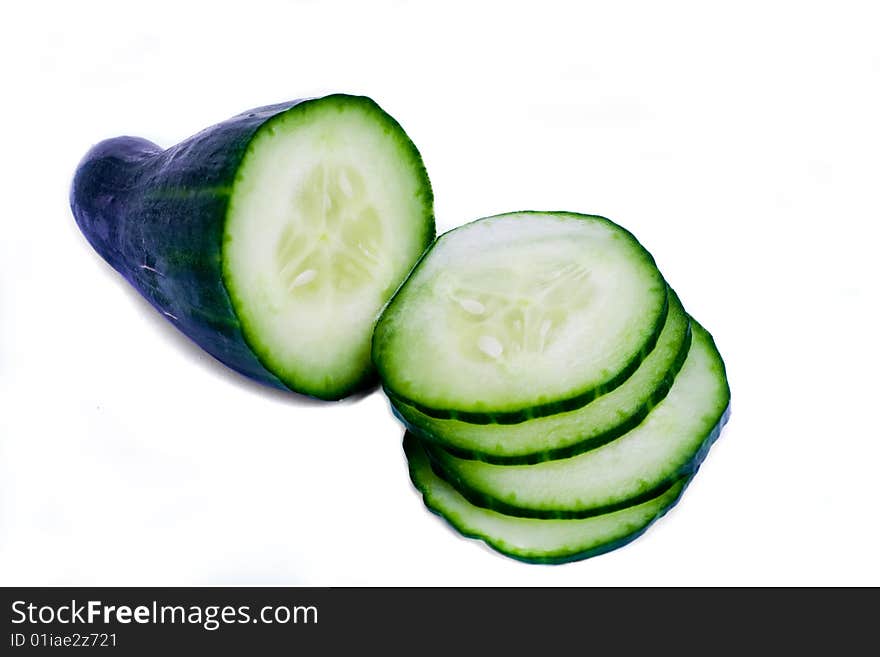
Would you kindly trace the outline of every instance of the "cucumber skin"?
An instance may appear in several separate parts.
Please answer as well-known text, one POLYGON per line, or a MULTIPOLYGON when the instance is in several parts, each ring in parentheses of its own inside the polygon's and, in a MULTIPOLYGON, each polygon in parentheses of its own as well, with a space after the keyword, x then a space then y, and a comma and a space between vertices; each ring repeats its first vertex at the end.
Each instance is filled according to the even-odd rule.
MULTIPOLYGON (((610 542, 577 552, 537 557, 523 555, 507 549, 492 537, 474 532, 467 531, 453 518, 448 516, 429 502, 430 492, 419 485, 411 467, 409 471, 412 484, 421 495, 425 506, 433 513, 441 518, 460 534, 467 538, 479 540, 497 552, 505 556, 524 563, 542 565, 560 565, 583 560, 610 552, 626 545, 643 535, 653 524, 677 505, 696 473, 695 471, 685 478, 681 489, 672 501, 664 507, 647 523, 632 533, 610 542)), ((404 438, 404 449, 408 456, 413 443, 411 435, 404 438)), ((673 482, 667 489, 678 482, 673 482)))
POLYGON ((426 442, 426 451, 430 456, 433 444, 462 459, 476 460, 499 465, 529 465, 551 460, 568 458, 602 446, 623 435, 640 424, 647 416, 651 409, 663 400, 673 385, 675 377, 687 358, 692 336, 689 326, 687 335, 673 364, 661 384, 654 392, 644 406, 625 421, 612 429, 584 441, 580 441, 564 447, 528 454, 512 456, 500 456, 474 450, 462 449, 426 431, 406 418, 392 401, 391 408, 393 413, 409 432, 426 442))
POLYGON ((200 347, 232 369, 256 381, 277 388, 288 389, 279 379, 262 365, 248 345, 223 281, 222 260, 223 231, 232 185, 251 138, 266 121, 303 101, 298 100, 254 109, 209 128, 168 149, 136 137, 122 137, 106 140, 93 147, 79 164, 71 187, 70 204, 77 224, 91 246, 153 306, 200 347))

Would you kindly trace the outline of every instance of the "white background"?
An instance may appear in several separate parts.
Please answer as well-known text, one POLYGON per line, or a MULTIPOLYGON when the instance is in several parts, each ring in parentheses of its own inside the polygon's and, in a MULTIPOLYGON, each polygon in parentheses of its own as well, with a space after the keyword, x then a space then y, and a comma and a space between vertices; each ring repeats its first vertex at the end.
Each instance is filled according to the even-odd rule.
POLYGON ((153 2, 16 2, 5 9, 0 37, 2 104, 0 287, 0 584, 161 585, 211 584, 602 585, 880 584, 878 377, 878 222, 880 218, 880 18, 871 3, 747 2, 485 2, 153 2), (480 216, 516 209, 566 209, 607 215, 632 230, 651 251, 690 311, 713 333, 727 362, 733 397, 733 418, 679 506, 634 544, 604 556, 557 568, 520 564, 455 534, 425 509, 409 482, 400 446, 401 432, 380 393, 331 406, 261 388, 221 367, 180 336, 92 251, 75 226, 66 197, 76 162, 95 141, 121 134, 140 135, 167 146, 249 107, 335 91, 370 95, 400 121, 421 150, 434 186, 440 231, 480 216))

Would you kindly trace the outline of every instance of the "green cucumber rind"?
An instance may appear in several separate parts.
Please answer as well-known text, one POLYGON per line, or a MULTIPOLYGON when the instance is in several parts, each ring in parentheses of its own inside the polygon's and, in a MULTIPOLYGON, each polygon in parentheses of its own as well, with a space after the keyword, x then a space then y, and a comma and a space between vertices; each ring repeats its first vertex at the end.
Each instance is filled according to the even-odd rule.
POLYGON ((175 327, 215 359, 252 380, 281 389, 287 387, 256 358, 246 341, 222 280, 221 243, 230 189, 244 152, 254 134, 265 121, 303 101, 297 100, 251 109, 206 129, 166 149, 138 137, 117 137, 99 142, 86 154, 77 167, 70 190, 70 206, 77 224, 93 249, 175 327))
POLYGON ((604 554, 625 546, 641 536, 658 520, 671 510, 681 499, 694 474, 687 475, 676 482, 660 495, 670 495, 669 500, 641 526, 634 530, 613 540, 584 549, 576 550, 561 550, 551 553, 536 554, 520 551, 489 535, 468 528, 466 522, 444 511, 432 498, 431 491, 418 480, 413 463, 414 450, 420 449, 420 443, 410 433, 404 439, 404 449, 407 455, 409 473, 412 484, 419 493, 425 506, 448 524, 458 533, 466 538, 480 540, 490 548, 505 556, 524 563, 544 565, 560 565, 579 561, 604 554))
MULTIPOLYGON (((665 323, 669 305, 667 292, 651 334, 623 368, 604 382, 565 398, 513 410, 473 411, 451 408, 439 408, 428 406, 395 391, 391 383, 394 374, 383 367, 380 347, 382 318, 377 322, 372 339, 372 358, 385 393, 393 403, 409 405, 427 416, 439 419, 452 419, 475 424, 515 424, 536 418, 577 409, 621 385, 638 367, 655 346, 665 323)), ((412 278, 423 264, 430 253, 445 236, 459 229, 485 219, 491 219, 511 214, 556 214, 601 221, 611 225, 634 243, 641 252, 642 259, 656 270, 659 283, 666 287, 652 255, 631 232, 606 217, 566 211, 543 211, 528 210, 505 213, 479 219, 451 230, 437 237, 414 266, 407 279, 412 278)), ((395 312, 395 306, 400 300, 405 280, 386 305, 382 315, 395 312)))
MULTIPOLYGON (((422 211, 419 216, 424 232, 420 257, 435 238, 436 230, 433 208, 433 191, 422 157, 414 143, 399 123, 369 97, 344 94, 333 94, 327 96, 307 99, 265 121, 251 137, 250 142, 254 141, 258 133, 274 129, 274 124, 287 120, 289 112, 309 112, 315 104, 323 108, 332 104, 347 105, 358 104, 370 112, 384 127, 386 134, 394 135, 397 147, 421 183, 418 194, 422 211)), ((326 401, 337 401, 355 393, 372 388, 378 381, 377 373, 371 359, 359 377, 355 380, 339 384, 326 382, 321 387, 308 380, 313 377, 300 375, 274 362, 272 346, 263 344, 259 338, 259 330, 251 327, 244 313, 239 310, 243 305, 234 284, 234 275, 229 271, 224 253, 222 257, 222 269, 223 283, 241 326, 241 332, 244 340, 258 361, 268 370, 276 374, 283 384, 291 390, 326 401)), ((240 169, 252 151, 249 143, 241 158, 240 169)), ((224 229, 222 253, 229 238, 224 229)), ((224 227, 228 222, 229 204, 224 219, 224 227)), ((229 197, 235 196, 235 179, 229 197)))
POLYGON ((445 466, 433 450, 437 448, 422 440, 423 447, 431 460, 432 467, 437 474, 456 489, 467 501, 476 506, 515 517, 542 519, 581 519, 602 515, 634 506, 658 497, 675 485, 682 477, 695 475, 714 443, 718 438, 730 415, 729 405, 693 456, 688 462, 660 481, 652 488, 632 497, 610 504, 578 510, 534 509, 524 508, 509 504, 473 488, 455 474, 453 470, 445 466))
POLYGON ((510 504, 473 487, 456 474, 454 470, 443 463, 442 454, 443 448, 424 440, 425 450, 432 462, 437 465, 438 473, 466 499, 474 505, 509 515, 527 518, 560 519, 574 519, 591 517, 628 507, 661 493, 682 476, 695 473, 699 468, 712 446, 719 437, 730 416, 730 390, 724 363, 712 336, 697 322, 691 318, 692 323, 697 331, 702 332, 717 359, 724 382, 723 391, 723 403, 709 429, 697 445, 692 453, 681 465, 656 482, 650 489, 642 491, 637 495, 608 504, 578 509, 525 508, 510 504))
POLYGON ((475 449, 462 448, 444 436, 430 431, 419 425, 407 411, 398 407, 392 400, 390 404, 393 413, 408 431, 425 441, 437 445, 454 456, 465 459, 476 460, 499 465, 523 465, 534 464, 550 460, 568 458, 609 443, 639 425, 647 416, 651 409, 665 398, 672 386, 688 355, 692 337, 689 319, 686 333, 673 362, 663 378, 653 392, 637 410, 618 424, 599 434, 558 447, 525 454, 509 455, 499 455, 475 449))

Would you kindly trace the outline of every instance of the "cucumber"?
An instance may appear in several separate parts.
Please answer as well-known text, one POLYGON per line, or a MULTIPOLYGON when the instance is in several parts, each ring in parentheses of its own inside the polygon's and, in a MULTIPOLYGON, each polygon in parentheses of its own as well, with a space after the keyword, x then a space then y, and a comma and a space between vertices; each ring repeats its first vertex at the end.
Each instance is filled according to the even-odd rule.
POLYGON ((455 456, 500 464, 524 464, 569 457, 604 444, 622 435, 639 424, 653 407, 665 397, 687 355, 690 344, 689 319, 675 293, 669 289, 669 309, 664 327, 655 347, 631 376, 617 388, 580 408, 566 412, 534 419, 514 425, 475 424, 454 420, 433 418, 405 404, 392 405, 392 409, 409 430, 421 438, 438 444, 455 456))
POLYGON ((618 511, 583 519, 541 519, 516 517, 472 505, 452 486, 434 472, 421 442, 408 433, 404 443, 411 480, 428 508, 448 521, 454 528, 467 537, 480 539, 496 551, 521 561, 532 563, 565 563, 598 555, 625 545, 639 536, 678 501, 688 481, 687 476, 681 479, 654 498, 618 511))
POLYGON ((581 518, 605 513, 654 498, 684 476, 696 471, 727 418, 730 395, 723 362, 709 333, 692 319, 692 342, 686 361, 667 395, 636 428, 606 445, 573 457, 530 465, 497 465, 459 458, 434 445, 427 446, 428 452, 448 480, 473 504, 516 516, 542 518, 581 518))
POLYGON ((372 383, 376 375, 370 360, 370 338, 376 317, 435 235, 430 183, 418 151, 398 123, 369 98, 339 94, 253 109, 209 128, 167 150, 141 138, 121 137, 95 145, 80 163, 71 188, 71 207, 78 225, 94 249, 174 325, 215 358, 253 380, 323 399, 338 399, 372 383))
POLYGON ((651 256, 630 233, 605 218, 564 212, 519 212, 481 219, 444 234, 436 241, 392 299, 375 327, 372 354, 387 394, 395 403, 409 405, 427 416, 477 423, 513 423, 578 408, 625 382, 652 349, 664 325, 667 309, 667 288, 651 256))

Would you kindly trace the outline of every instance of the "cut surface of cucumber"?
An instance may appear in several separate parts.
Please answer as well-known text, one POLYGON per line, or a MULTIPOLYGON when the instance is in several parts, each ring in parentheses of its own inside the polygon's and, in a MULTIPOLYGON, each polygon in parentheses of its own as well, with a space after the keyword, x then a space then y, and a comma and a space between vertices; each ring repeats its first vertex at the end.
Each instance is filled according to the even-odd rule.
POLYGON ((224 236, 224 279, 248 341, 260 360, 293 388, 318 391, 332 397, 357 385, 369 368, 371 331, 380 311, 434 235, 431 196, 417 151, 398 125, 371 101, 330 98, 305 102, 265 123, 250 142, 233 186, 224 236))
POLYGON ((435 445, 426 445, 427 450, 443 473, 471 503, 514 515, 539 518, 580 518, 603 513, 655 497, 682 476, 696 471, 726 420, 730 396, 723 363, 711 337, 699 324, 691 319, 692 343, 686 360, 666 397, 650 412, 642 423, 627 433, 605 445, 570 458, 543 462, 532 465, 497 465, 457 458, 435 445))
POLYGON ((648 413, 668 392, 687 355, 690 342, 689 319, 675 293, 669 289, 669 309, 664 327, 655 347, 630 377, 617 388, 575 410, 538 418, 515 424, 473 424, 458 420, 433 418, 403 403, 391 406, 395 413, 413 433, 424 439, 437 443, 456 456, 500 464, 523 464, 568 457, 602 445, 622 435, 640 423, 648 413))
POLYGON ((617 387, 631 375, 654 346, 664 324, 667 308, 666 285, 649 253, 628 232, 605 218, 571 213, 520 212, 481 219, 443 234, 423 257, 384 311, 373 336, 373 358, 389 396, 430 416, 477 422, 513 423, 576 408, 617 387))
POLYGON ((411 480, 422 495, 426 506, 445 519, 464 536, 480 539, 496 551, 519 560, 534 563, 563 563, 595 556, 622 546, 636 538, 677 502, 687 483, 687 477, 679 480, 656 497, 637 505, 606 514, 583 519, 544 519, 516 517, 472 505, 452 486, 434 472, 420 441, 409 434, 404 441, 411 480))

